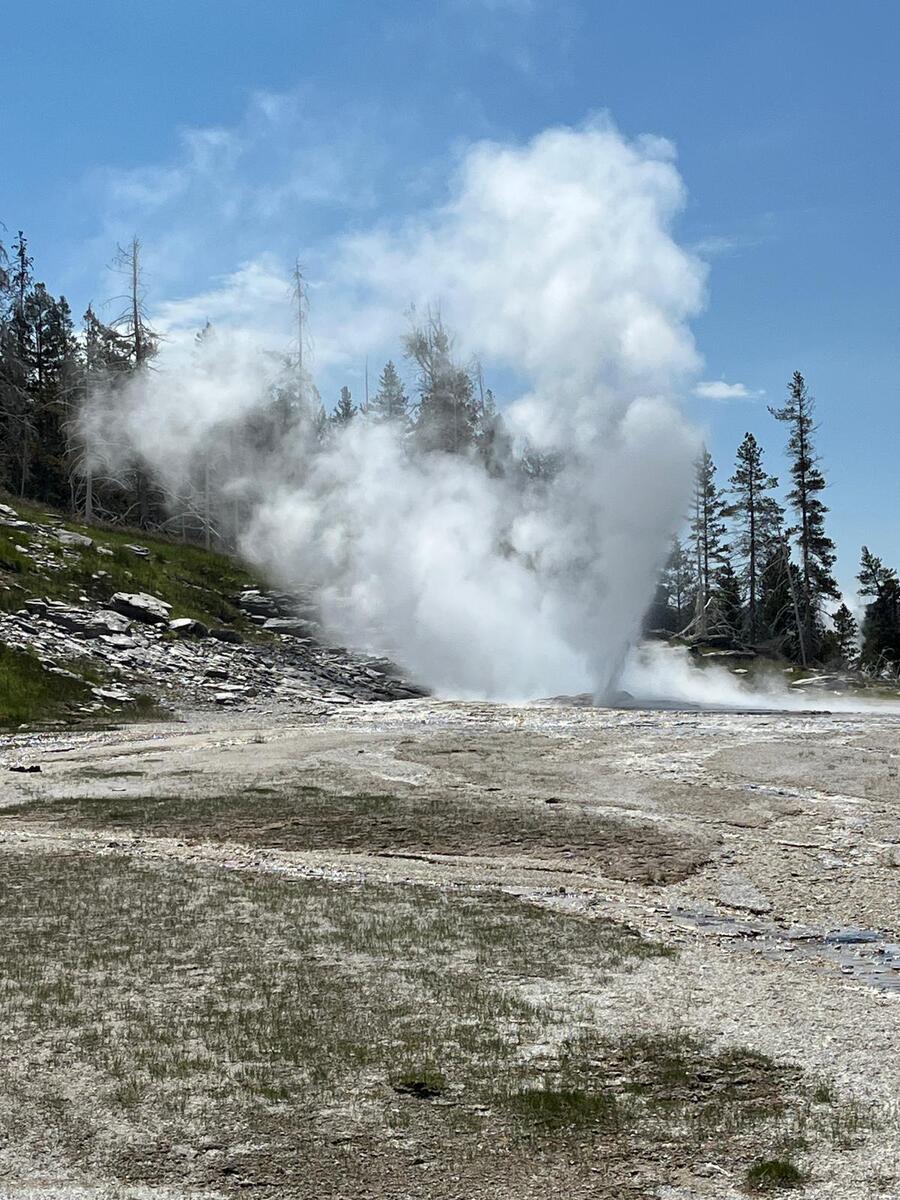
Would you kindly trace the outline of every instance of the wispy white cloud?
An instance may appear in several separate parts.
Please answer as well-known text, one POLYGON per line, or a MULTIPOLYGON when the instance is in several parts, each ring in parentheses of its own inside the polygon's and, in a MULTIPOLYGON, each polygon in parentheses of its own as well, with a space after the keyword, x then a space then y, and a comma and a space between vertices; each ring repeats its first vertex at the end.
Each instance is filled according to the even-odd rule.
POLYGON ((693 390, 694 395, 703 399, 721 402, 736 400, 757 400, 765 395, 764 390, 754 390, 739 382, 735 383, 728 383, 723 380, 714 380, 710 381, 702 381, 696 384, 693 390))
POLYGON ((740 235, 711 234, 698 239, 692 244, 692 248, 695 253, 707 258, 711 258, 723 256, 733 253, 755 243, 740 235))
POLYGON ((614 390, 653 392, 677 375, 695 374, 701 364, 687 322, 704 302, 706 267, 674 243, 667 230, 685 201, 671 143, 655 136, 626 141, 603 114, 579 129, 549 129, 524 146, 484 140, 443 155, 443 176, 426 162, 427 187, 407 187, 389 167, 389 137, 369 138, 363 167, 359 148, 362 126, 341 118, 314 130, 306 96, 301 93, 255 95, 235 128, 186 131, 171 164, 106 175, 107 247, 137 229, 144 241, 150 300, 155 320, 171 346, 190 347, 192 336, 208 319, 272 349, 288 346, 292 333, 289 268, 298 253, 303 263, 310 292, 311 367, 319 374, 325 396, 360 373, 367 355, 376 363, 398 355, 408 307, 438 304, 459 336, 461 352, 535 379, 554 372, 563 392, 593 392, 597 360, 611 364, 604 384, 614 390), (368 208, 360 179, 382 167, 394 186, 368 208), (554 354, 564 340, 569 348, 561 360, 554 354), (591 269, 593 261, 605 262, 604 274, 591 269), (513 319, 520 306, 530 319, 513 319))
MULTIPOLYGON (((84 202, 99 212, 98 230, 83 252, 96 263, 109 262, 116 245, 138 232, 145 244, 145 263, 151 296, 168 295, 268 252, 278 252, 288 258, 332 233, 346 220, 374 211, 383 193, 390 196, 404 185, 402 169, 388 178, 394 138, 403 119, 348 105, 328 109, 305 88, 283 93, 258 92, 250 97, 242 117, 231 127, 191 128, 178 133, 169 161, 127 169, 99 169, 86 180, 84 202)), ((96 290, 104 295, 104 279, 96 290)))

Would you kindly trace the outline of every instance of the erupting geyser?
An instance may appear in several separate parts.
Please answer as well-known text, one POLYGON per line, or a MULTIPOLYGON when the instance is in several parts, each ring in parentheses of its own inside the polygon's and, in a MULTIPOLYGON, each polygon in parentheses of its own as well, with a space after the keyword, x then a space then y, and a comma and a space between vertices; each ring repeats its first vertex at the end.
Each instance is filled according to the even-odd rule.
MULTIPOLYGON (((703 302, 704 266, 672 240, 671 225, 685 198, 670 144, 656 137, 627 141, 605 120, 577 129, 551 129, 524 146, 477 144, 464 157, 447 204, 397 228, 343 238, 317 294, 328 345, 341 344, 347 360, 397 353, 384 331, 401 329, 405 309, 438 302, 445 322, 458 334, 458 352, 523 383, 503 413, 511 444, 553 456, 559 468, 536 487, 514 471, 489 471, 475 455, 418 449, 389 424, 356 418, 313 453, 308 425, 289 429, 274 450, 234 457, 234 433, 271 393, 261 357, 233 330, 215 353, 135 381, 126 397, 127 452, 136 452, 173 487, 212 460, 218 493, 241 496, 246 516, 243 550, 285 585, 315 586, 327 621, 349 643, 389 652, 445 696, 519 699, 562 692, 607 691, 635 634, 670 536, 685 513, 696 441, 670 399, 699 364, 688 322, 703 302)), ((90 443, 106 457, 123 449, 105 444, 98 400, 90 443)))

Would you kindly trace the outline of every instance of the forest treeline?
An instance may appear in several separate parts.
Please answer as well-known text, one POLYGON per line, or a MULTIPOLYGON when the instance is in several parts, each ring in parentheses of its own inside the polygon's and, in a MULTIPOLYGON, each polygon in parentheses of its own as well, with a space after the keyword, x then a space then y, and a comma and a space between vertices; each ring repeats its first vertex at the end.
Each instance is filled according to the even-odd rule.
MULTIPOLYGON (((45 502, 91 519, 173 532, 191 539, 232 549, 252 491, 252 476, 265 477, 267 464, 288 444, 300 441, 311 451, 330 445, 334 432, 357 418, 391 422, 407 431, 416 448, 477 456, 490 474, 515 469, 525 480, 542 478, 551 467, 550 460, 530 451, 514 455, 492 396, 476 363, 458 364, 440 314, 429 313, 414 321, 403 342, 404 355, 415 371, 414 397, 409 397, 395 363, 386 363, 369 398, 358 406, 345 386, 329 414, 303 362, 304 331, 300 328, 297 352, 264 355, 265 393, 245 414, 231 418, 226 431, 212 435, 192 474, 176 492, 166 486, 116 430, 116 403, 130 385, 153 374, 162 339, 152 327, 145 308, 139 240, 119 249, 113 264, 123 283, 119 314, 105 322, 90 305, 77 328, 65 296, 54 297, 36 277, 26 237, 20 232, 7 250, 0 243, 0 486, 10 494, 45 502), (243 479, 245 490, 230 486, 243 479)), ((215 380, 220 334, 209 322, 195 336, 195 367, 198 378, 208 369, 215 380)), ((295 311, 302 321, 306 301, 300 280, 295 311)))
POLYGON ((807 665, 818 664, 862 668, 872 673, 897 675, 900 664, 900 583, 896 572, 863 545, 858 577, 860 595, 866 600, 861 627, 841 596, 834 576, 835 546, 826 529, 825 476, 816 448, 815 403, 799 370, 791 377, 784 406, 768 408, 771 416, 785 427, 790 483, 783 500, 778 494, 779 481, 766 467, 763 447, 752 432, 747 432, 737 449, 733 471, 723 487, 718 483, 716 463, 705 447, 696 464, 692 509, 685 538, 675 537, 644 628, 720 644, 745 646, 807 665))
MULTIPOLYGON (((89 403, 102 395, 108 424, 115 425, 116 393, 153 366, 161 343, 145 312, 139 240, 119 250, 114 263, 122 279, 121 311, 106 322, 89 305, 77 328, 65 296, 56 297, 37 279, 26 236, 20 231, 7 250, 0 244, 0 484, 9 493, 65 509, 84 518, 165 530, 210 545, 233 548, 243 519, 240 495, 225 496, 221 481, 264 472, 266 457, 277 453, 287 434, 301 431, 308 447, 327 446, 335 430, 357 420, 395 423, 415 448, 477 457, 489 474, 516 474, 523 487, 539 487, 557 471, 559 462, 526 448, 515 452, 477 362, 459 363, 439 313, 413 320, 402 350, 416 377, 410 396, 394 361, 385 364, 371 394, 358 404, 345 386, 328 414, 303 362, 305 291, 298 271, 295 301, 299 327, 297 353, 279 355, 266 400, 201 457, 192 475, 174 494, 133 451, 109 455, 116 438, 106 429, 102 444, 92 445, 90 425, 79 418, 89 403)), ((763 447, 750 432, 738 448, 732 475, 720 485, 712 457, 705 449, 697 462, 693 502, 684 536, 675 538, 644 628, 706 642, 751 647, 807 664, 825 663, 858 666, 876 674, 900 672, 900 583, 896 572, 863 546, 858 577, 864 606, 861 628, 841 598, 833 574, 835 547, 826 530, 825 477, 815 447, 814 401, 800 372, 794 373, 784 405, 769 411, 784 426, 791 484, 783 498, 765 464, 763 447)), ((197 358, 216 353, 217 331, 209 324, 195 337, 197 358)))

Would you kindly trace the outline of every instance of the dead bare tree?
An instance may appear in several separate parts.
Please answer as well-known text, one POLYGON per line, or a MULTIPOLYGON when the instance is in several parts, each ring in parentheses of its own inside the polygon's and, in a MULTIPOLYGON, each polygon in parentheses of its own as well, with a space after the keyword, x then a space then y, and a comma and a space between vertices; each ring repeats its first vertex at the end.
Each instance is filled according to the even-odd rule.
MULTIPOLYGON (((117 299, 125 301, 125 308, 110 324, 122 334, 129 345, 133 372, 139 373, 147 369, 158 351, 159 337, 150 326, 147 314, 141 255, 143 246, 135 235, 126 247, 118 246, 113 266, 123 277, 128 291, 117 299)), ((139 456, 133 465, 133 485, 139 526, 146 528, 153 523, 152 480, 139 456)))

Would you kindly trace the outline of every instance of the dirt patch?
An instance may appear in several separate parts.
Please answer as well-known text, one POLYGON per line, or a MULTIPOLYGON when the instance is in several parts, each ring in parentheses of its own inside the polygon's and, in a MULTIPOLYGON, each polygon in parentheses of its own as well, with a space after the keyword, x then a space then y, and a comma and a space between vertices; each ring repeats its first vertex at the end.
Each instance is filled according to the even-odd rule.
POLYGON ((630 815, 612 816, 564 802, 518 803, 505 800, 431 795, 419 788, 406 795, 361 793, 341 794, 314 787, 283 788, 260 786, 222 797, 190 796, 157 799, 130 795, 45 802, 37 800, 6 811, 6 819, 53 816, 64 822, 114 830, 127 828, 158 836, 236 843, 283 850, 338 850, 371 854, 514 855, 549 860, 565 859, 594 868, 611 879, 663 885, 685 879, 711 859, 713 840, 679 835, 675 830, 630 815))
POLYGON ((710 760, 710 768, 732 777, 778 786, 808 789, 829 795, 858 797, 895 806, 900 798, 900 751, 886 747, 874 750, 866 746, 824 744, 807 739, 799 742, 777 742, 722 751, 710 760))

